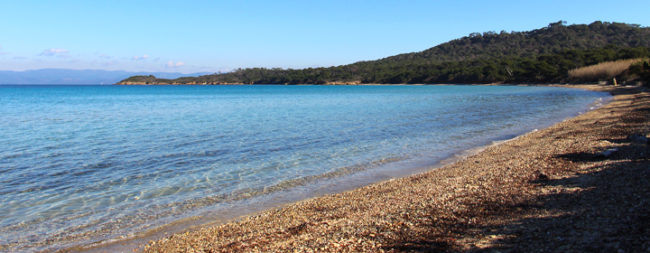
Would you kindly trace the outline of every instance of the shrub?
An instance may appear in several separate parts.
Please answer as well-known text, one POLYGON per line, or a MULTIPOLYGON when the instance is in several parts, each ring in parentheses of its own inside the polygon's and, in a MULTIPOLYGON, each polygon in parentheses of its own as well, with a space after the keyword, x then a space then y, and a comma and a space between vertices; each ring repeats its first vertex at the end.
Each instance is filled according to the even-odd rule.
POLYGON ((605 80, 609 81, 615 77, 620 75, 630 68, 634 64, 644 61, 641 57, 636 59, 629 59, 613 61, 604 62, 593 65, 588 66, 570 70, 568 74, 570 79, 574 81, 592 82, 596 81, 605 80))

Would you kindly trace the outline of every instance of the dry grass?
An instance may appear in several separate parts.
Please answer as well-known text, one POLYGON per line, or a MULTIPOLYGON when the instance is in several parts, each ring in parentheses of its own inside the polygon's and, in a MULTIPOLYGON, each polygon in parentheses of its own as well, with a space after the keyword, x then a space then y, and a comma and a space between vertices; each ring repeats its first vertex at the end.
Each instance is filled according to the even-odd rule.
POLYGON ((635 59, 631 59, 612 61, 604 62, 597 64, 570 70, 568 74, 571 79, 578 80, 592 81, 599 80, 608 80, 613 78, 621 74, 625 71, 629 69, 630 66, 636 63, 646 60, 642 58, 637 58, 635 59))

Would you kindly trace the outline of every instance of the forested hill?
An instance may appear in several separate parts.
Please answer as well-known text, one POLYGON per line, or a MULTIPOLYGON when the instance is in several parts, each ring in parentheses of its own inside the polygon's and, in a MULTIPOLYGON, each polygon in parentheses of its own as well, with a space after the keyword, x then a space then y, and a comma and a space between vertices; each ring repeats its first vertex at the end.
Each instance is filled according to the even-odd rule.
POLYGON ((402 54, 373 61, 366 61, 328 68, 284 69, 249 68, 226 73, 174 79, 159 79, 152 76, 134 76, 120 82, 119 84, 317 84, 346 84, 369 83, 390 84, 413 83, 535 83, 568 82, 568 70, 601 62, 621 59, 650 57, 650 28, 621 23, 595 22, 588 25, 566 25, 561 21, 543 28, 525 32, 497 32, 473 33, 468 36, 448 42, 420 52, 402 54))

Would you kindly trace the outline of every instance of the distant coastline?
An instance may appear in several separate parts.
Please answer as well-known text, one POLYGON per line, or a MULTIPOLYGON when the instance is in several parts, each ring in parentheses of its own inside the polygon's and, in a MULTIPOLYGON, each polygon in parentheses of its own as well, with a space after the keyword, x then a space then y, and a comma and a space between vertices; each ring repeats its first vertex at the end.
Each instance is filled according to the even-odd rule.
POLYGON ((84 69, 80 70, 72 69, 33 69, 35 70, 13 71, 0 70, 0 85, 107 85, 114 84, 125 78, 135 75, 155 75, 162 78, 175 78, 202 75, 211 74, 206 72, 188 73, 188 74, 169 72, 144 72, 122 71, 115 71, 92 69, 84 69))
MULTIPOLYGON (((192 81, 188 82, 183 82, 167 81, 163 80, 161 81, 155 80, 157 81, 121 81, 115 84, 118 85, 265 85, 263 84, 238 83, 216 82, 203 82, 201 83, 192 81)), ((322 84, 316 84, 319 85, 385 85, 387 84, 367 83, 362 83, 359 81, 351 81, 347 82, 343 81, 340 82, 334 81, 329 82, 322 84)), ((283 84, 274 84, 277 85, 290 85, 287 83, 283 84)), ((298 85, 312 85, 310 84, 295 84, 298 85)), ((419 85, 424 85, 423 83, 419 85)))

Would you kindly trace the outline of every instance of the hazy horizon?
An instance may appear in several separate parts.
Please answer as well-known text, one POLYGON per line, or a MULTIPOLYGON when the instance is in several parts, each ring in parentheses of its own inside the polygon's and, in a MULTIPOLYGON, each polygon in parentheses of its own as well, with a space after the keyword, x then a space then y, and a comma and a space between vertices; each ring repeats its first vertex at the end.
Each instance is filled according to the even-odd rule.
POLYGON ((134 75, 153 75, 159 78, 166 78, 171 79, 188 76, 196 76, 210 74, 212 72, 197 72, 191 73, 169 72, 138 72, 118 70, 113 71, 105 70, 99 70, 87 69, 81 70, 65 69, 50 68, 44 69, 18 71, 10 71, 0 70, 0 85, 78 85, 83 84, 88 85, 101 84, 114 84, 124 79, 134 75))

